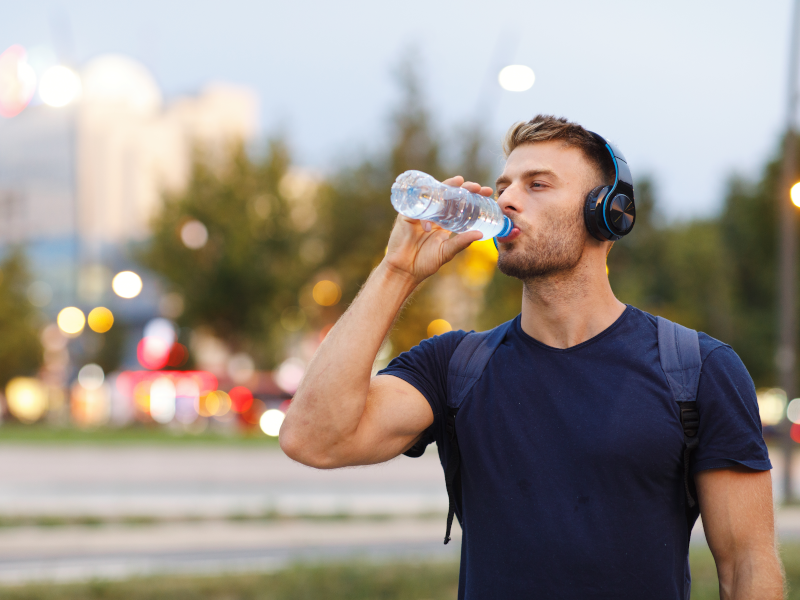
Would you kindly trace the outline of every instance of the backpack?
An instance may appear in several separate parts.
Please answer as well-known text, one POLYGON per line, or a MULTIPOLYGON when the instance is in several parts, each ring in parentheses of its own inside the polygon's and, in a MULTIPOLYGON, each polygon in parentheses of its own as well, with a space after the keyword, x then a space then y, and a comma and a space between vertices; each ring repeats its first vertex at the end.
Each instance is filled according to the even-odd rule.
MULTIPOLYGON (((447 391, 446 433, 449 443, 444 443, 438 450, 445 474, 445 480, 449 501, 449 507, 444 545, 450 541, 451 528, 454 514, 463 526, 461 509, 462 501, 460 454, 456 430, 456 416, 462 404, 480 377, 494 352, 504 340, 513 320, 488 331, 478 333, 470 332, 460 342, 450 360, 448 370, 447 391)), ((702 365, 697 332, 657 316, 658 330, 658 343, 660 362, 674 399, 678 403, 684 436, 683 455, 684 485, 686 496, 687 525, 691 527, 699 512, 694 495, 694 486, 689 475, 691 453, 698 445, 699 416, 696 400, 700 374, 702 365)))

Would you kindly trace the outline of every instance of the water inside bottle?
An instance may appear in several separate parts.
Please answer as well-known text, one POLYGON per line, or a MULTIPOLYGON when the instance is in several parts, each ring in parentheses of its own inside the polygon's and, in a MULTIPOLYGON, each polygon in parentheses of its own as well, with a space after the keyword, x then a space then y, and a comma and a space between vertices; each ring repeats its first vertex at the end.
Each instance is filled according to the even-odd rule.
POLYGON ((409 171, 400 176, 392 189, 392 202, 396 210, 408 217, 433 221, 443 228, 456 233, 460 233, 472 230, 481 231, 484 240, 493 237, 502 231, 505 221, 501 211, 493 199, 471 193, 463 188, 443 185, 428 175, 420 172, 409 171))

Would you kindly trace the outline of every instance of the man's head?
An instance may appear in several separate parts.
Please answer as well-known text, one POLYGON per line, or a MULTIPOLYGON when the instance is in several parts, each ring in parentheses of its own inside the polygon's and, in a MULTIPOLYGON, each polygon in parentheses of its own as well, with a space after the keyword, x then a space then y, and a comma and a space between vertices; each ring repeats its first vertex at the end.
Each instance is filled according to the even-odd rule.
POLYGON ((583 207, 587 195, 594 187, 614 183, 614 166, 610 155, 599 140, 580 125, 548 115, 538 115, 529 121, 516 124, 509 129, 504 142, 506 164, 503 173, 497 181, 498 202, 519 230, 502 239, 498 266, 503 273, 526 281, 573 269, 578 265, 588 245, 599 251, 607 249, 609 243, 601 243, 591 238, 584 224, 583 207))

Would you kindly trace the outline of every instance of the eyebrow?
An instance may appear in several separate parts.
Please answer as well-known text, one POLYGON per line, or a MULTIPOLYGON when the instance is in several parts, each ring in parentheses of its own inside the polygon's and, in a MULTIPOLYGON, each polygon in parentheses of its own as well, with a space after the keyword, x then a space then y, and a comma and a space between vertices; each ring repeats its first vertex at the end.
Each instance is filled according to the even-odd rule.
MULTIPOLYGON (((522 172, 521 179, 530 179, 535 177, 544 175, 552 177, 557 180, 559 179, 554 171, 547 169, 533 169, 522 172)), ((502 174, 496 181, 495 187, 500 185, 510 183, 512 179, 502 174)))

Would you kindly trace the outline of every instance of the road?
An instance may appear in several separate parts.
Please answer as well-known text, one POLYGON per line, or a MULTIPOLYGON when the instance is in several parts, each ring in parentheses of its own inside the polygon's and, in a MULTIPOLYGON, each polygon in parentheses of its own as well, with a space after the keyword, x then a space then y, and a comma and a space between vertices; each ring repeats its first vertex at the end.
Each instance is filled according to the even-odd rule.
MULTIPOLYGON (((111 522, 95 526, 0 527, 0 583, 10 584, 43 580, 64 581, 172 573, 213 573, 275 569, 297 560, 314 561, 359 557, 368 558, 457 559, 461 534, 456 525, 452 544, 442 545, 447 504, 442 472, 435 451, 415 460, 403 457, 382 465, 323 472, 310 469, 288 460, 278 449, 202 446, 148 446, 0 445, 0 517, 100 517, 109 521, 133 517, 148 517, 158 522, 136 525, 111 522), (273 518, 277 514, 297 518, 273 518), (269 512, 271 518, 257 519, 269 512)), ((800 539, 800 509, 786 509, 778 512, 777 525, 781 539, 800 539)), ((693 544, 705 544, 701 523, 693 531, 693 544)), ((780 481, 780 460, 775 459, 774 481, 780 481)))
POLYGON ((381 465, 325 471, 308 468, 292 461, 276 448, 256 448, 229 446, 101 446, 0 444, 0 515, 102 516, 211 517, 222 518, 238 515, 282 514, 355 515, 377 514, 408 515, 446 512, 447 504, 443 475, 436 453, 430 452, 417 459, 402 457, 381 465))

